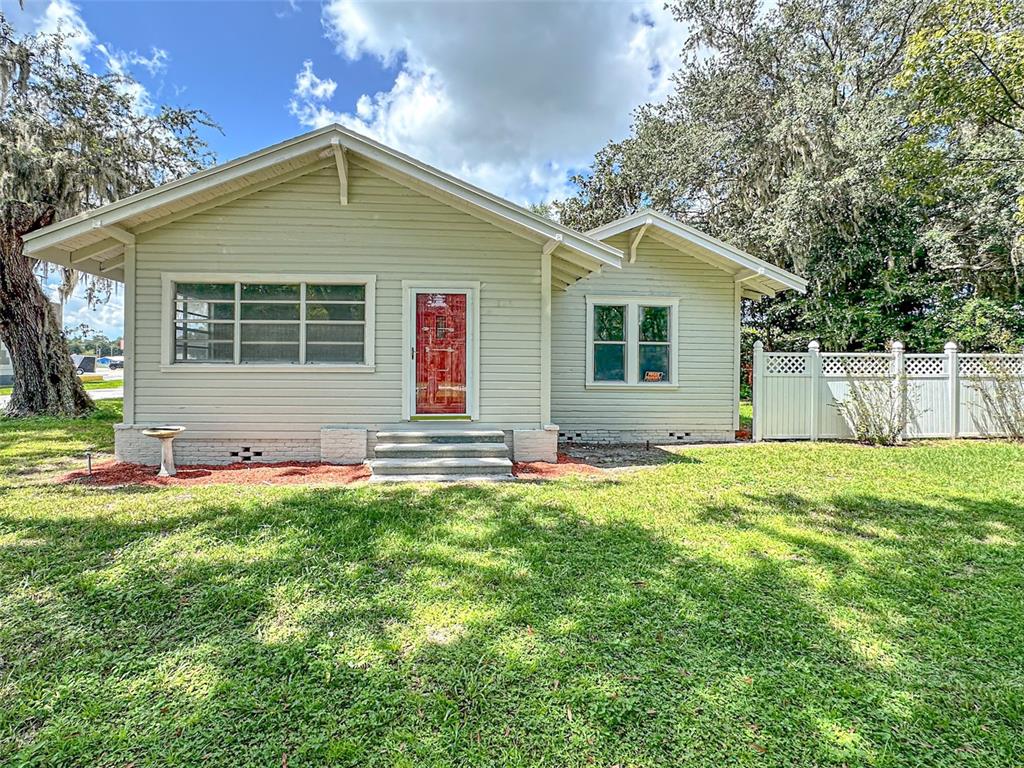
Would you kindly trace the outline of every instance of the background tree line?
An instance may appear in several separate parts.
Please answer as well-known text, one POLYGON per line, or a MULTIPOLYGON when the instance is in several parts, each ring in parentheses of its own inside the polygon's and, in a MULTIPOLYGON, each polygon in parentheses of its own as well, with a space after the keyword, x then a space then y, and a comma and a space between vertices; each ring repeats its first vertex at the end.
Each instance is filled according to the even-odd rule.
POLYGON ((745 307, 747 326, 773 349, 802 347, 811 337, 836 350, 878 349, 895 337, 917 350, 937 350, 952 337, 971 350, 1019 347, 1024 340, 1022 283, 1024 256, 1024 4, 1009 0, 783 0, 770 8, 759 0, 674 0, 673 14, 691 30, 673 93, 664 103, 647 105, 636 113, 631 136, 600 149, 588 171, 574 178, 580 194, 553 206, 563 223, 587 229, 650 205, 810 279, 807 297, 789 293, 745 307))

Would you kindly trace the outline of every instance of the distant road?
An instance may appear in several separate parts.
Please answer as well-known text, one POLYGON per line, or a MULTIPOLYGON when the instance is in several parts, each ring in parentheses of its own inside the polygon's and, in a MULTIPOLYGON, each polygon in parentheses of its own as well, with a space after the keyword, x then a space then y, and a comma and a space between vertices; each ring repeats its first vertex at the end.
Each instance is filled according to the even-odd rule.
MULTIPOLYGON (((123 398, 123 388, 117 389, 103 389, 88 391, 87 392, 94 401, 101 400, 123 398)), ((0 410, 5 409, 10 399, 10 395, 0 396, 0 410)))

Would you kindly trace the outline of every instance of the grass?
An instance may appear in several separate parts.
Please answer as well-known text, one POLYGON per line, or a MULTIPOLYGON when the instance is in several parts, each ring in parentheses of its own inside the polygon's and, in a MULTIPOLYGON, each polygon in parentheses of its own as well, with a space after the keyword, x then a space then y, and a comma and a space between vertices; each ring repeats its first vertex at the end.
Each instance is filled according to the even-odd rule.
POLYGON ((6 765, 659 766, 1015 766, 1024 763, 1024 447, 1001 443, 957 442, 885 450, 835 444, 769 444, 690 450, 673 463, 593 481, 463 487, 206 487, 94 489, 55 485, 44 475, 62 455, 103 443, 116 404, 104 403, 98 416, 78 422, 0 422, 0 764, 6 765))
MULTIPOLYGON (((97 382, 86 382, 82 384, 86 391, 95 390, 118 389, 123 387, 123 380, 106 380, 97 382)), ((0 396, 12 395, 13 386, 2 386, 0 389, 0 396)))
POLYGON ((740 401, 739 411, 740 430, 752 431, 753 425, 753 409, 752 402, 748 400, 740 401))

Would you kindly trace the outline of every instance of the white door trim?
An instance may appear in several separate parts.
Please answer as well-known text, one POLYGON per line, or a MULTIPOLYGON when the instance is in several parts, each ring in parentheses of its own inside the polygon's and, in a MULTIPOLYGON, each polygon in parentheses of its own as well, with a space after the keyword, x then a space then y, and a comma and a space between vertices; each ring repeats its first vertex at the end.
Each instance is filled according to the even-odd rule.
MULTIPOLYGON (((480 281, 403 280, 402 346, 403 374, 402 419, 410 422, 415 415, 415 331, 413 326, 415 322, 415 296, 419 293, 460 293, 467 295, 467 414, 461 418, 465 419, 466 415, 472 420, 479 420, 480 354, 479 340, 480 336, 480 281)), ((453 420, 460 417, 452 415, 453 420)))

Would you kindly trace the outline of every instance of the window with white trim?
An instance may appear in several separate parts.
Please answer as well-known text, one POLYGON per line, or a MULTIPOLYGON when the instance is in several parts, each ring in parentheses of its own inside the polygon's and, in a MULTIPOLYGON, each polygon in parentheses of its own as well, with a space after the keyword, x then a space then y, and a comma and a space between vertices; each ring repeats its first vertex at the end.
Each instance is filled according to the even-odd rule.
POLYGON ((587 371, 586 382, 588 386, 617 385, 634 385, 639 388, 675 385, 677 352, 676 331, 678 299, 647 297, 613 297, 587 296, 587 371))
POLYGON ((362 366, 368 363, 368 350, 373 342, 367 331, 372 312, 372 282, 266 282, 257 280, 223 281, 187 281, 175 282, 173 288, 173 362, 177 364, 212 363, 232 365, 341 365, 362 366))

